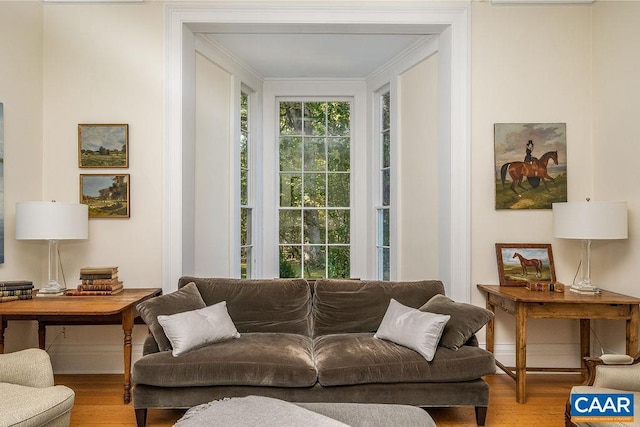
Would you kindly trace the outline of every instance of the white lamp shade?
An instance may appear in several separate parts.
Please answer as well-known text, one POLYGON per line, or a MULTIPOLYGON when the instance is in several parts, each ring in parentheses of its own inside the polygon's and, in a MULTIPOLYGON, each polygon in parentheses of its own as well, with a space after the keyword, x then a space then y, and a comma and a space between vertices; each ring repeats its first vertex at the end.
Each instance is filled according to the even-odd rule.
POLYGON ((582 202, 553 203, 554 236, 558 238, 573 239, 624 239, 628 238, 627 207, 627 202, 597 202, 590 201, 582 202))
POLYGON ((88 239, 88 206, 83 204, 59 202, 23 202, 16 205, 16 213, 15 236, 16 240, 57 240, 88 239))

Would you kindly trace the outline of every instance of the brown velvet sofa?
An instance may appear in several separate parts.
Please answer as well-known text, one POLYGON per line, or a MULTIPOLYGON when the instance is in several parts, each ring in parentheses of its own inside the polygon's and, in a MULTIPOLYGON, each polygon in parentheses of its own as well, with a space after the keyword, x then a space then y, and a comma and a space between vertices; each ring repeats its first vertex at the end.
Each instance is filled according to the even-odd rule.
POLYGON ((444 295, 444 285, 439 281, 392 282, 324 279, 313 282, 298 279, 250 280, 184 277, 179 280, 179 291, 159 297, 137 307, 151 332, 144 345, 143 356, 133 366, 133 401, 138 426, 145 426, 148 408, 188 408, 221 398, 259 395, 294 402, 338 402, 402 404, 425 407, 474 406, 478 425, 484 425, 489 396, 488 384, 481 377, 495 372, 495 362, 492 354, 480 348, 474 334, 457 351, 439 345, 433 359, 429 362, 415 351, 374 336, 392 298, 409 307, 419 308, 437 294, 444 295), (159 314, 171 314, 192 309, 189 295, 180 295, 184 286, 194 282, 206 307, 226 300, 228 312, 241 337, 211 344, 174 357, 171 351, 160 351, 163 331, 154 318, 159 314))

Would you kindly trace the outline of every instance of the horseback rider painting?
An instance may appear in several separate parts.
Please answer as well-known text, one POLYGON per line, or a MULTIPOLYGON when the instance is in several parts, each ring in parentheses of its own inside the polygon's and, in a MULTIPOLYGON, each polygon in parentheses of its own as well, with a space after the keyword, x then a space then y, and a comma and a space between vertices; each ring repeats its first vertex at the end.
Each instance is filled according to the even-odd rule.
POLYGON ((566 123, 495 123, 494 128, 494 142, 496 189, 496 209, 551 209, 551 203, 565 201, 567 197, 566 130, 566 123))

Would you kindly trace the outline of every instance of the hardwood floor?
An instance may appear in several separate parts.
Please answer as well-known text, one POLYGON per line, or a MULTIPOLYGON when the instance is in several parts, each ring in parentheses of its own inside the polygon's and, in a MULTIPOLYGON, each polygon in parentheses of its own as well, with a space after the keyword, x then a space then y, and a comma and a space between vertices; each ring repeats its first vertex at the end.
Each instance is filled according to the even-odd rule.
MULTIPOLYGON (((489 408, 486 425, 490 427, 527 427, 532 426, 560 427, 564 425, 563 416, 566 401, 571 387, 582 382, 579 375, 545 374, 536 375, 530 374, 527 378, 527 404, 519 404, 515 402, 515 382, 506 375, 496 375, 486 378, 491 390, 489 408)), ((56 383, 67 385, 75 391, 76 395, 71 421, 72 426, 92 427, 105 426, 135 426, 135 418, 132 404, 126 405, 122 403, 122 375, 55 375, 56 383)), ((475 426, 474 408, 430 408, 429 412, 439 427, 457 426, 462 427, 475 426)), ((172 426, 182 415, 185 411, 177 410, 149 410, 147 425, 151 427, 172 426)))

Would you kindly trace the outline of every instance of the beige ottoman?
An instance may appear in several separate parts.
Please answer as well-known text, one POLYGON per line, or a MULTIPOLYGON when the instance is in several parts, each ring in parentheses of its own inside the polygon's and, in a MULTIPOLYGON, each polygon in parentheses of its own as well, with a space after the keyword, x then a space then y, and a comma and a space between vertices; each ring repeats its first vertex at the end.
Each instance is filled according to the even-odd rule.
POLYGON ((401 426, 404 427, 436 427, 435 423, 428 413, 423 409, 418 407, 405 405, 389 404, 370 404, 348 403, 298 403, 297 405, 309 410, 323 415, 353 427, 401 426))
POLYGON ((213 425, 229 427, 333 427, 385 427, 389 426, 416 427, 435 427, 435 423, 423 409, 417 407, 401 405, 344 403, 292 403, 277 399, 260 396, 247 396, 230 398, 214 401, 191 408, 175 425, 175 427, 207 427, 213 425))

